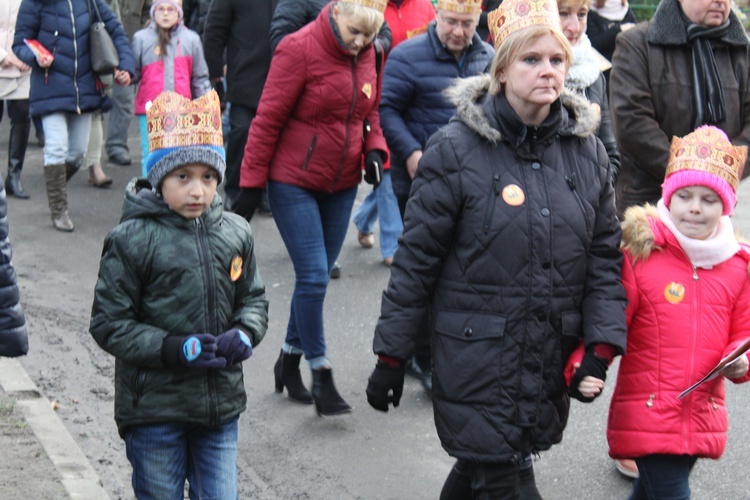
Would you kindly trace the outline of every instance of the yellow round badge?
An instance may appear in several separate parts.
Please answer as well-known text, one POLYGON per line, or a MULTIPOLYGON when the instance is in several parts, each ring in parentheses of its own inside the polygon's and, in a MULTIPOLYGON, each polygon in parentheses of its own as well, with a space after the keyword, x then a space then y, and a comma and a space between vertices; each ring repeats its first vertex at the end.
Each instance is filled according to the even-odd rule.
POLYGON ((231 261, 230 272, 230 277, 232 281, 237 281, 241 277, 242 273, 243 260, 240 255, 236 255, 231 261))
POLYGON ((666 300, 670 303, 675 304, 680 303, 684 299, 685 293, 685 289, 684 285, 675 282, 671 282, 665 287, 664 293, 666 300))
POLYGON ((524 203, 525 199, 525 195, 521 188, 517 185, 513 184, 508 184, 502 191, 502 198, 508 205, 513 206, 519 206, 524 203))

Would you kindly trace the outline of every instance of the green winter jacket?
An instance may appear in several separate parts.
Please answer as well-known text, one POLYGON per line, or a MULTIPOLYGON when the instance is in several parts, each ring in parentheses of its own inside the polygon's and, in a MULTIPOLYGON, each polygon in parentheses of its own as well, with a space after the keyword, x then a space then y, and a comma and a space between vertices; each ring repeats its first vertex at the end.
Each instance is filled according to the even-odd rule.
POLYGON ((185 336, 198 333, 220 334, 232 327, 240 328, 249 335, 254 348, 266 334, 268 305, 254 255, 254 244, 250 226, 243 218, 230 213, 223 213, 220 198, 216 196, 208 210, 198 219, 186 219, 171 210, 161 197, 154 194, 146 182, 133 180, 127 187, 120 224, 107 235, 104 243, 90 326, 90 332, 99 345, 116 358, 115 383, 115 419, 121 436, 128 426, 165 422, 178 422, 211 425, 224 424, 240 414, 246 407, 242 365, 238 363, 219 370, 166 367, 161 360, 162 340, 168 336, 185 336), (242 273, 235 282, 230 278, 230 268, 240 260, 242 273))

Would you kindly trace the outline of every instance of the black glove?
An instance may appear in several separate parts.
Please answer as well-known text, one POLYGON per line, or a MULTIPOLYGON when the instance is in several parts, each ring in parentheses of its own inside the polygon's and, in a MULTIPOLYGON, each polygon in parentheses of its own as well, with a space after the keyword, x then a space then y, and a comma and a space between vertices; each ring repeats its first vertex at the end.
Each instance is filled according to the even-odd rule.
POLYGON ((364 180, 369 184, 373 185, 374 189, 378 187, 383 177, 383 163, 384 165, 383 154, 377 150, 372 150, 365 155, 365 171, 364 180))
POLYGON ((601 392, 592 398, 588 398, 584 396, 579 392, 578 388, 581 381, 584 377, 589 376, 605 381, 608 367, 608 364, 606 360, 596 355, 591 351, 587 351, 583 356, 580 367, 575 371, 569 389, 569 395, 578 400, 585 403, 591 402, 597 397, 601 395, 601 392))
POLYGON ((219 369, 226 366, 226 359, 222 357, 217 357, 216 353, 217 349, 216 341, 216 337, 210 334, 196 334, 184 337, 166 337, 163 341, 161 353, 162 360, 166 366, 181 366, 191 368, 214 369, 219 369))
POLYGON ((368 381, 368 385, 366 391, 368 403, 375 409, 380 411, 387 412, 389 403, 393 404, 394 408, 399 406, 400 401, 403 391, 403 387, 405 375, 405 366, 402 364, 398 366, 392 366, 382 361, 378 361, 374 370, 368 381), (388 394, 392 390, 392 396, 388 394))
POLYGON ((216 81, 211 81, 214 90, 216 91, 219 98, 220 104, 220 108, 222 112, 226 109, 226 98, 224 84, 223 80, 216 81))
POLYGON ((216 356, 225 358, 227 365, 239 363, 251 357, 252 353, 252 346, 249 338, 244 332, 236 328, 233 328, 216 337, 216 356))
POLYGON ((242 188, 237 196, 230 202, 230 210, 235 213, 243 217, 248 221, 250 221, 261 202, 263 189, 257 188, 242 188))

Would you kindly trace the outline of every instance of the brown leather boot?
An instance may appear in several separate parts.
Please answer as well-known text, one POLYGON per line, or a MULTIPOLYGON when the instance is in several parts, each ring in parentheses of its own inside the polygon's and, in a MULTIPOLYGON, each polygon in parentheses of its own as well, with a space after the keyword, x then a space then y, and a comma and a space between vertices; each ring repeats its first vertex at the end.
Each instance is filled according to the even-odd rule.
POLYGON ((66 181, 66 164, 44 166, 44 172, 51 218, 55 228, 60 231, 71 232, 75 229, 68 213, 66 181))
POLYGON ((88 179, 88 183, 96 187, 102 188, 107 187, 111 185, 113 181, 111 177, 107 176, 103 171, 102 167, 100 163, 96 163, 88 167, 89 174, 88 179))

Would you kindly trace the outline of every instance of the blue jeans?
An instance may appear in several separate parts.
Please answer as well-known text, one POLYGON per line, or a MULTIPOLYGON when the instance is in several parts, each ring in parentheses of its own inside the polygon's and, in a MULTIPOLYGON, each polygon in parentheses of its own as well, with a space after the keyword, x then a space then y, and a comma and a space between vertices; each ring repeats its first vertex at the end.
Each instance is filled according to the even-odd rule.
POLYGON ((226 424, 212 427, 183 423, 169 423, 135 426, 128 429, 124 434, 127 456, 133 468, 132 484, 135 495, 139 500, 151 499, 158 500, 183 500, 185 479, 189 481, 189 499, 237 500, 238 496, 236 459, 238 432, 238 417, 226 424))
POLYGON ((655 454, 634 459, 638 467, 639 477, 635 480, 633 490, 628 500, 690 500, 689 475, 698 458, 687 455, 661 455, 655 454))
POLYGON ((84 159, 88 146, 92 113, 85 113, 81 114, 60 112, 43 116, 42 119, 45 136, 44 161, 44 166, 58 165, 67 163, 76 166, 80 166, 84 159))
POLYGON ((295 274, 295 287, 291 301, 289 322, 285 341, 288 345, 296 349, 301 349, 313 370, 330 365, 326 356, 326 346, 324 336, 323 305, 330 277, 330 271, 339 254, 344 242, 357 189, 356 187, 332 193, 318 192, 279 182, 269 181, 267 185, 268 196, 275 222, 293 263, 295 274))
POLYGON ((379 186, 368 194, 363 203, 356 211, 353 218, 353 222, 361 233, 369 234, 373 232, 374 225, 379 215, 380 221, 380 245, 382 258, 393 257, 398 246, 398 239, 403 229, 403 225, 400 214, 397 200, 393 192, 390 170, 385 170, 379 186))

